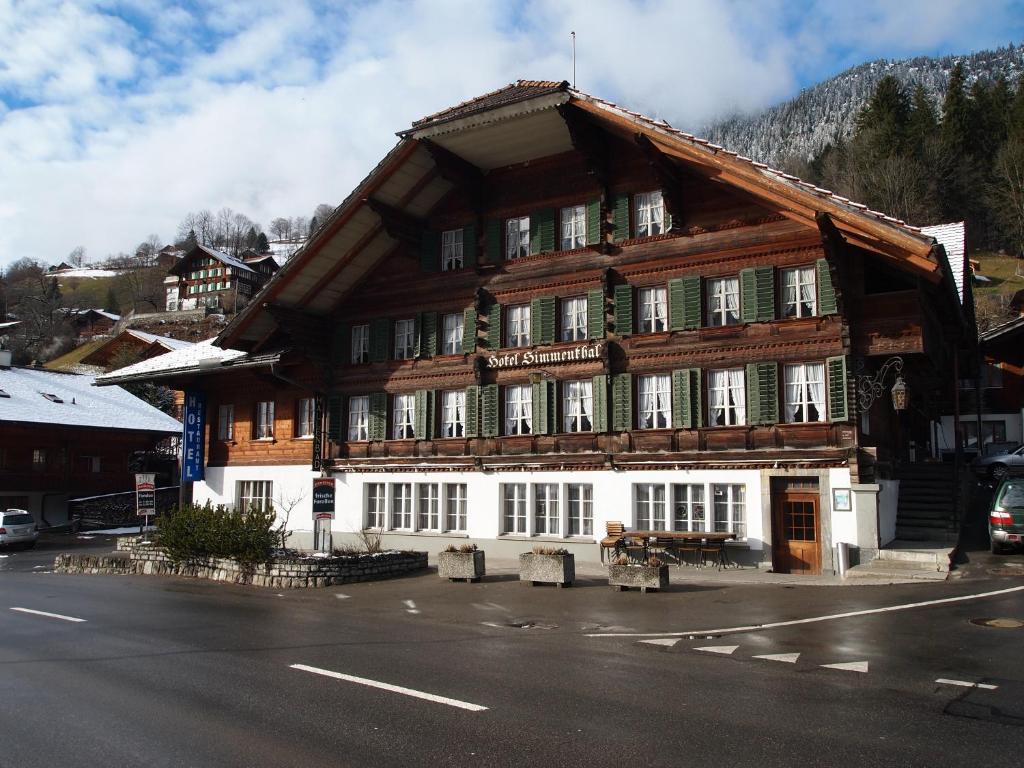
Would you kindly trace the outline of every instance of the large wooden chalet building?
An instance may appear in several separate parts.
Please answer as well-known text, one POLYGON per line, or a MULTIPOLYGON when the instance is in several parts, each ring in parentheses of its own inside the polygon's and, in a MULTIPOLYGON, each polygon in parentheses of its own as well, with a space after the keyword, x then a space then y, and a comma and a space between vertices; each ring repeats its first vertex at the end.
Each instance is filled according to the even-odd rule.
MULTIPOLYGON (((627 528, 735 531, 734 560, 792 572, 832 572, 835 543, 848 542, 867 560, 890 538, 896 503, 893 467, 912 443, 927 446, 931 404, 937 414, 957 383, 956 360, 970 353, 973 325, 942 246, 920 230, 655 121, 557 82, 521 81, 416 122, 307 244, 227 327, 216 343, 245 356, 141 374, 205 396, 206 478, 194 485, 194 499, 233 504, 265 501, 291 509, 289 528, 312 532, 310 479, 324 472, 338 480, 336 534, 380 528, 387 544, 433 550, 467 538, 504 557, 550 541, 596 561, 607 521, 622 521, 627 528), (911 406, 899 415, 890 400, 895 355, 911 406)), ((130 368, 110 380, 131 379, 130 368)))

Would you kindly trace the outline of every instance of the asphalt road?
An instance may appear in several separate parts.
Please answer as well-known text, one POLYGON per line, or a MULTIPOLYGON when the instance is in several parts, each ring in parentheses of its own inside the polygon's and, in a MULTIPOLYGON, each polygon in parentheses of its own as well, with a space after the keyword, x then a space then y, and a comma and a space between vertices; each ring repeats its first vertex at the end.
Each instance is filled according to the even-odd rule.
POLYGON ((385 582, 285 593, 182 579, 48 574, 53 554, 67 543, 109 550, 107 542, 68 540, 0 558, 0 767, 68 766, 701 765, 1019 766, 1024 741, 1024 629, 977 626, 972 618, 1024 618, 1024 558, 974 556, 965 578, 949 582, 880 587, 689 586, 660 594, 616 593, 594 580, 567 590, 525 587, 507 578, 473 585, 444 583, 433 573, 385 582), (998 595, 750 631, 697 634, 693 631, 783 622, 987 593, 998 595), (77 622, 13 608, 84 619, 77 622))

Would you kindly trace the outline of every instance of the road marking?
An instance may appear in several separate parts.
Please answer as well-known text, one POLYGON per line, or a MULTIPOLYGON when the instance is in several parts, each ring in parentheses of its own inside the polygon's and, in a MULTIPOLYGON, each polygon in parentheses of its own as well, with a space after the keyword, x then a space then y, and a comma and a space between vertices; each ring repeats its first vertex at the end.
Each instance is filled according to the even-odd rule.
POLYGON ((349 595, 340 593, 335 593, 335 597, 338 599, 349 599, 350 597, 349 595))
POLYGON ((859 661, 855 662, 850 662, 830 664, 821 665, 821 667, 846 671, 851 671, 863 673, 867 673, 869 669, 869 663, 866 661, 859 661))
POLYGON ((678 643, 681 640, 677 638, 659 638, 657 639, 642 640, 637 642, 648 644, 668 647, 672 647, 678 643))
POLYGON ((801 653, 786 653, 784 654, 779 654, 757 655, 752 658, 795 664, 801 653))
POLYGON ((493 622, 481 622, 482 625, 494 628, 504 628, 503 625, 493 622))
POLYGON ((991 684, 976 683, 964 681, 940 678, 935 680, 935 683, 952 685, 964 687, 970 687, 989 690, 996 690, 999 686, 991 684))
POLYGON ((59 614, 18 607, 11 607, 9 610, 30 614, 53 618, 76 623, 83 623, 88 620, 59 614))
POLYGON ((419 614, 420 612, 416 607, 414 600, 404 600, 403 603, 407 609, 407 613, 414 614, 419 614))
POLYGON ((731 655, 740 646, 736 645, 729 646, 718 646, 700 647, 693 649, 699 651, 713 653, 727 655, 731 655))
POLYGON ((714 629, 703 629, 672 632, 624 633, 592 633, 584 636, 591 637, 654 637, 700 635, 719 635, 731 633, 745 632, 828 621, 875 614, 899 611, 965 601, 1008 594, 1024 590, 1024 585, 1005 589, 948 598, 840 613, 794 620, 714 629))
POLYGON ((471 711, 487 711, 487 707, 412 689, 323 669, 300 664, 292 664, 290 668, 379 689, 471 711))

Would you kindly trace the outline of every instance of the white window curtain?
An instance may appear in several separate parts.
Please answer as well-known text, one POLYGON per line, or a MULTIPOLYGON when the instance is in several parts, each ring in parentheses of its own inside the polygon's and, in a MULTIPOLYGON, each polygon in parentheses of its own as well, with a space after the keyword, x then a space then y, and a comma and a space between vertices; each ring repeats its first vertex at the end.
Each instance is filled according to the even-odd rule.
POLYGON ((663 199, 661 191, 649 192, 636 195, 636 237, 643 237, 661 234, 664 230, 663 223, 663 199))
POLYGON ((744 375, 743 369, 729 369, 709 371, 709 407, 710 423, 714 426, 741 425, 745 423, 745 398, 744 375))
POLYGON ((666 375, 641 376, 638 381, 639 417, 639 427, 644 428, 666 428, 670 426, 671 415, 670 377, 666 375))
POLYGON ((587 333, 587 297, 572 297, 562 301, 562 341, 569 341, 585 340, 587 333))
POLYGON ((462 390, 443 392, 443 412, 442 437, 464 437, 465 419, 464 413, 465 407, 465 392, 462 390))
POLYGON ((739 425, 745 424, 745 379, 743 369, 730 369, 728 372, 729 392, 730 404, 733 410, 734 419, 731 423, 739 425))
POLYGON ((785 387, 785 418, 787 422, 820 422, 825 420, 825 387, 823 363, 785 365, 784 377, 785 387))
POLYGON ((510 260, 523 257, 529 255, 530 217, 517 217, 506 221, 506 258, 510 260))
POLYGON ((561 223, 562 227, 561 250, 567 250, 584 247, 586 236, 585 224, 586 210, 584 205, 562 208, 561 213, 561 223))
POLYGON ((460 354, 463 337, 463 315, 459 313, 453 313, 444 315, 444 335, 443 354, 460 354))
POLYGON ((592 430, 593 418, 592 387, 592 381, 583 380, 565 382, 564 387, 563 411, 564 417, 564 431, 569 432, 584 432, 592 430))
POLYGON ((395 395, 393 413, 393 439, 413 439, 414 433, 415 395, 409 394, 407 395, 395 395))
POLYGON ((505 394, 505 434, 509 435, 526 434, 532 434, 532 388, 528 385, 514 385, 506 387, 505 394))
POLYGON ((786 365, 785 370, 785 419, 789 423, 804 420, 797 415, 802 412, 804 383, 803 378, 803 366, 797 365, 786 365))
POLYGON ((655 289, 641 289, 639 293, 641 308, 641 331, 646 332, 659 332, 667 329, 667 310, 666 291, 663 287, 655 289))

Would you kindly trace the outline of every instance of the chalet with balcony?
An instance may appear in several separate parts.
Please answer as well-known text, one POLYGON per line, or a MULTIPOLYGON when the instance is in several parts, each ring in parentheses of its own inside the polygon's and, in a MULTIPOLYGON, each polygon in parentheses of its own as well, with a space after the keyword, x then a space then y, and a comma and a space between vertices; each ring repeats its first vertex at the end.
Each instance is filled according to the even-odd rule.
POLYGON ((277 271, 277 264, 270 255, 260 255, 251 252, 238 258, 204 245, 195 245, 172 265, 165 281, 167 311, 176 311, 200 309, 217 310, 227 313, 233 313, 247 304, 250 300, 277 271))

